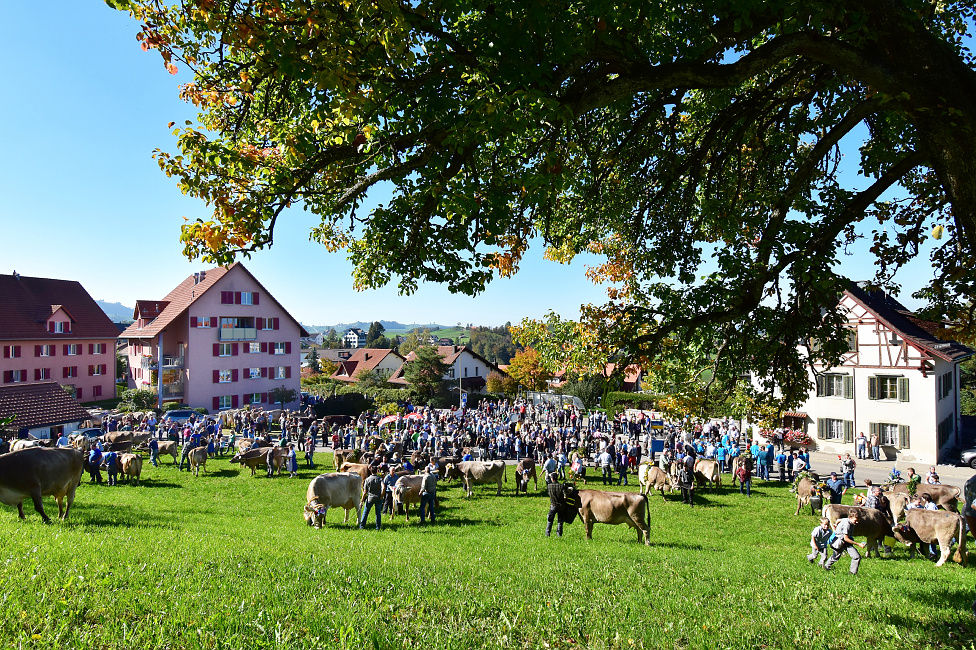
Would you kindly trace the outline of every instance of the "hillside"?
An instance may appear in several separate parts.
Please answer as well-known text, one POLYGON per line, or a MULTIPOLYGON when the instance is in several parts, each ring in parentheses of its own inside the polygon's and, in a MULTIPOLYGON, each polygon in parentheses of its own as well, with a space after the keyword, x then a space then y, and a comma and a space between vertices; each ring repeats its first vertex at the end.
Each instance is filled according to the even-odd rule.
POLYGON ((131 322, 133 319, 133 314, 134 308, 125 306, 120 303, 114 302, 109 302, 102 300, 96 300, 96 302, 106 315, 114 322, 131 322))
MULTIPOLYGON (((319 332, 326 332, 330 329, 335 329, 340 336, 347 330, 351 328, 358 328, 368 331, 373 321, 364 322, 361 321, 352 323, 344 323, 332 325, 303 325, 312 335, 319 332)), ((403 324, 396 321, 388 321, 380 320, 379 322, 383 325, 387 334, 404 334, 416 328, 433 330, 445 327, 437 324, 403 324)))

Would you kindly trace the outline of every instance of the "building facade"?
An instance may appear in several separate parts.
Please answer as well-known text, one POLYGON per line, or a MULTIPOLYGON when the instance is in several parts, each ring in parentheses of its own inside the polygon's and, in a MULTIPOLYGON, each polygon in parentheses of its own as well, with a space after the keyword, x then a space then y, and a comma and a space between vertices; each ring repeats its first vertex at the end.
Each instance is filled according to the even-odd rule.
POLYGON ((193 408, 203 407, 211 412, 248 405, 274 406, 274 388, 294 389, 296 398, 285 407, 296 408, 300 388, 300 338, 308 334, 241 263, 192 274, 160 301, 139 300, 135 308, 133 324, 120 337, 127 341, 130 387, 151 388, 157 391, 159 402, 180 401, 193 408))
POLYGON ((63 385, 80 403, 115 398, 116 378, 115 346, 118 329, 80 284, 74 281, 20 276, 16 274, 0 276, 0 385, 55 381, 63 385))
POLYGON ((841 453, 855 451, 857 438, 862 431, 869 440, 874 433, 879 436, 884 458, 929 463, 939 462, 947 451, 960 444, 961 412, 959 386, 959 363, 974 352, 957 342, 943 340, 937 335, 943 324, 921 320, 890 296, 880 291, 867 291, 853 284, 843 295, 841 305, 848 315, 850 345, 839 366, 832 368, 817 367, 810 379, 816 386, 798 412, 786 414, 785 423, 788 427, 804 430, 814 440, 821 451, 841 453))
POLYGON ((349 383, 356 383, 361 373, 376 372, 386 380, 390 378, 401 366, 405 358, 395 350, 389 349, 359 348, 346 357, 337 361, 337 369, 329 378, 349 383))
MULTIPOLYGON (((468 393, 485 393, 487 376, 492 372, 504 373, 500 368, 465 346, 448 345, 437 347, 438 353, 448 367, 443 379, 449 384, 450 390, 468 393)), ((389 383, 398 387, 408 387, 409 383, 405 376, 405 366, 417 357, 412 351, 406 357, 400 368, 391 376, 389 383)))
POLYGON ((344 334, 344 340, 346 343, 348 348, 360 348, 365 347, 366 343, 367 335, 361 328, 351 328, 344 334))

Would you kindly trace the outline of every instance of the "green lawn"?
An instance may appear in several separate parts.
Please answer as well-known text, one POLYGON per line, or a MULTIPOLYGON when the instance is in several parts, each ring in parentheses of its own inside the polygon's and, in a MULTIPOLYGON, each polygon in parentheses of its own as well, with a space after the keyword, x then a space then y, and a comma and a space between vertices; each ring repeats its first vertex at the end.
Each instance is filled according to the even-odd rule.
POLYGON ((791 515, 796 503, 784 487, 758 487, 750 500, 730 491, 707 495, 692 511, 672 497, 663 505, 658 495, 651 499, 651 547, 640 545, 631 529, 597 525, 589 543, 578 520, 561 540, 541 535, 549 501, 545 496, 512 497, 512 470, 502 498, 484 485, 469 502, 456 486, 441 490, 442 505, 437 526, 421 528, 400 518, 379 533, 341 524, 341 511, 330 511, 327 529, 308 529, 301 516, 307 482, 316 472, 304 470, 300 479, 252 477, 223 460, 210 461, 208 474, 197 479, 170 466, 145 471, 143 487, 81 485, 69 523, 45 526, 33 511, 23 523, 11 507, 1 509, 0 648, 540 648, 900 648, 971 647, 976 624, 968 608, 974 596, 972 569, 908 559, 904 549, 891 560, 865 559, 858 577, 848 576, 846 556, 830 574, 806 563, 807 541, 814 517, 791 515))

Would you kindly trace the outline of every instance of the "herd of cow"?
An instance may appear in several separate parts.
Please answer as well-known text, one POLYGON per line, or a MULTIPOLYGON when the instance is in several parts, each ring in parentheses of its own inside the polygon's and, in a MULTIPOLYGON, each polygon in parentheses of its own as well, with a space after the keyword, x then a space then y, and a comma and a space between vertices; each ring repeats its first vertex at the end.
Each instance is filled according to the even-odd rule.
MULTIPOLYGON (((861 515, 851 534, 867 538, 867 555, 878 554, 883 539, 889 536, 909 547, 912 557, 917 543, 938 543, 941 553, 937 566, 943 565, 949 557, 953 540, 958 541, 953 560, 963 565, 967 563, 965 519, 958 513, 961 488, 945 485, 919 485, 917 495, 928 494, 940 510, 909 509, 910 497, 907 484, 895 484, 885 495, 889 500, 893 521, 876 509, 837 504, 826 505, 821 513, 834 525, 855 507, 861 515)), ((24 518, 23 502, 29 498, 45 522, 51 523, 42 506, 43 496, 54 496, 61 520, 67 518, 87 463, 83 440, 74 440, 72 448, 47 448, 28 441, 15 441, 10 453, 0 455, 0 502, 17 507, 20 518, 24 518)), ((639 467, 640 494, 580 489, 578 508, 587 538, 591 538, 594 523, 626 524, 637 531, 639 541, 650 544, 648 496, 653 489, 663 493, 677 489, 673 476, 656 466, 644 464, 639 467)), ((329 508, 344 508, 346 523, 352 510, 361 515, 362 486, 372 467, 357 451, 339 450, 334 455, 334 473, 317 475, 308 486, 304 511, 305 522, 319 529, 324 525, 329 508)), ((502 461, 466 461, 456 457, 432 458, 416 451, 409 459, 415 467, 433 463, 444 481, 461 480, 466 497, 472 497, 475 484, 494 484, 501 496, 503 483, 508 481, 507 465, 502 461)), ((251 439, 238 441, 238 449, 231 462, 250 468, 252 477, 257 467, 265 467, 269 473, 280 472, 286 456, 285 448, 257 444, 251 439)), ((420 504, 422 476, 401 470, 393 489, 393 517, 402 508, 409 523, 410 504, 420 504)), ((112 449, 119 448, 122 474, 138 482, 142 465, 141 455, 130 452, 144 442, 123 433, 104 442, 112 449)), ((812 508, 815 496, 828 501, 822 485, 806 477, 797 482, 797 515, 806 505, 812 508)), ((516 494, 527 491, 529 481, 534 479, 538 491, 538 474, 534 460, 522 459, 514 469, 516 494)), ((721 484, 721 472, 704 464, 694 472, 699 481, 721 484)), ((193 469, 205 468, 207 450, 205 446, 190 450, 187 457, 193 469)), ((159 442, 160 453, 177 460, 176 442, 159 442)))

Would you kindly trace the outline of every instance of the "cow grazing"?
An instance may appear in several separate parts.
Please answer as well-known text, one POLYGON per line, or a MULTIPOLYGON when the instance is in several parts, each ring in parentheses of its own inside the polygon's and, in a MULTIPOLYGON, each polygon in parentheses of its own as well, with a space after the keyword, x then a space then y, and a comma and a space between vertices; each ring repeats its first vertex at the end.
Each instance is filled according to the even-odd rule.
POLYGON ((659 490, 663 499, 665 489, 673 493, 677 488, 676 485, 668 474, 658 467, 647 463, 643 463, 639 466, 638 475, 640 486, 640 493, 648 496, 652 489, 659 490))
POLYGON ((231 458, 230 464, 239 464, 251 468, 251 476, 255 476, 256 472, 256 467, 261 466, 267 467, 269 463, 268 457, 271 452, 271 448, 267 447, 261 448, 250 448, 240 451, 231 458))
MULTIPOLYGON (((958 501, 962 496, 962 490, 956 486, 946 485, 932 485, 921 483, 916 487, 916 496, 920 496, 923 494, 929 494, 932 501, 938 506, 943 509, 958 513, 958 501)), ((905 483, 900 483, 892 486, 891 492, 908 494, 908 485, 905 483)))
POLYGON ((173 460, 173 464, 176 465, 178 461, 178 446, 176 441, 160 441, 158 444, 159 457, 161 458, 167 455, 171 456, 173 460))
POLYGON ((858 523, 851 529, 850 538, 863 537, 867 538, 866 557, 870 557, 873 548, 876 557, 880 557, 879 544, 884 537, 891 535, 891 525, 887 518, 877 509, 835 504, 827 504, 823 510, 823 516, 829 518, 831 527, 835 526, 838 520, 847 516, 851 510, 855 510, 859 513, 858 523))
POLYGON ((516 496, 520 491, 527 494, 527 487, 530 479, 534 479, 535 483, 535 489, 538 490, 538 477, 536 464, 534 460, 526 458, 518 461, 516 468, 516 496))
POLYGON ((339 471, 342 472, 349 472, 354 473, 360 476, 363 483, 369 475, 369 465, 346 462, 340 466, 339 471))
POLYGON ((190 469, 198 478, 201 467, 205 472, 205 468, 208 457, 207 448, 204 446, 191 449, 187 457, 189 462, 190 469))
POLYGON ((696 460, 694 471, 696 482, 700 487, 707 483, 712 487, 721 487, 721 476, 720 467, 717 461, 709 459, 704 459, 700 458, 696 460))
POLYGON ((910 548, 910 559, 915 557, 916 543, 938 543, 940 551, 940 558, 935 566, 942 566, 949 557, 954 536, 958 541, 958 546, 952 560, 966 567, 968 560, 968 555, 966 547, 966 533, 963 516, 947 511, 936 511, 913 508, 907 512, 905 523, 891 527, 893 537, 910 548))
POLYGON ((463 461, 456 464, 448 464, 446 468, 447 476, 460 478, 464 485, 467 497, 473 496, 473 484, 484 484, 497 483, 497 496, 501 496, 502 484, 503 480, 507 482, 506 464, 502 461, 485 462, 481 461, 463 461))
POLYGON ((42 517, 45 523, 51 523, 44 511, 42 497, 54 496, 58 504, 60 519, 67 520, 83 470, 83 454, 73 449, 51 449, 35 447, 0 455, 0 502, 17 507, 20 519, 24 519, 23 500, 31 498, 35 509, 42 517))
POLYGON ((592 539, 592 531, 594 523, 602 523, 612 525, 627 524, 638 531, 638 542, 642 537, 645 544, 649 546, 649 509, 647 496, 628 492, 611 492, 585 489, 578 491, 580 502, 579 513, 584 525, 587 539, 592 539))
POLYGON ((343 522, 347 524, 350 510, 355 509, 358 523, 361 507, 362 478, 358 474, 352 473, 335 473, 316 477, 310 482, 306 495, 306 504, 304 510, 304 517, 308 525, 317 528, 323 527, 326 522, 327 511, 331 507, 343 508, 346 512, 343 522))
POLYGON ((811 514, 815 514, 814 507, 811 502, 811 497, 820 496, 826 503, 829 493, 826 491, 821 492, 818 486, 819 484, 807 477, 803 477, 797 484, 796 495, 797 493, 797 507, 794 515, 798 515, 802 507, 809 505, 811 509, 811 514))
POLYGON ((400 477, 396 482, 393 489, 393 506, 391 516, 391 521, 394 519, 398 510, 398 506, 402 504, 404 508, 406 520, 409 524, 409 510, 410 504, 419 504, 421 497, 421 489, 425 476, 421 475, 406 475, 400 477))
POLYGON ((125 453, 120 456, 121 474, 128 481, 134 479, 135 484, 139 486, 143 462, 142 457, 131 453, 125 453))

